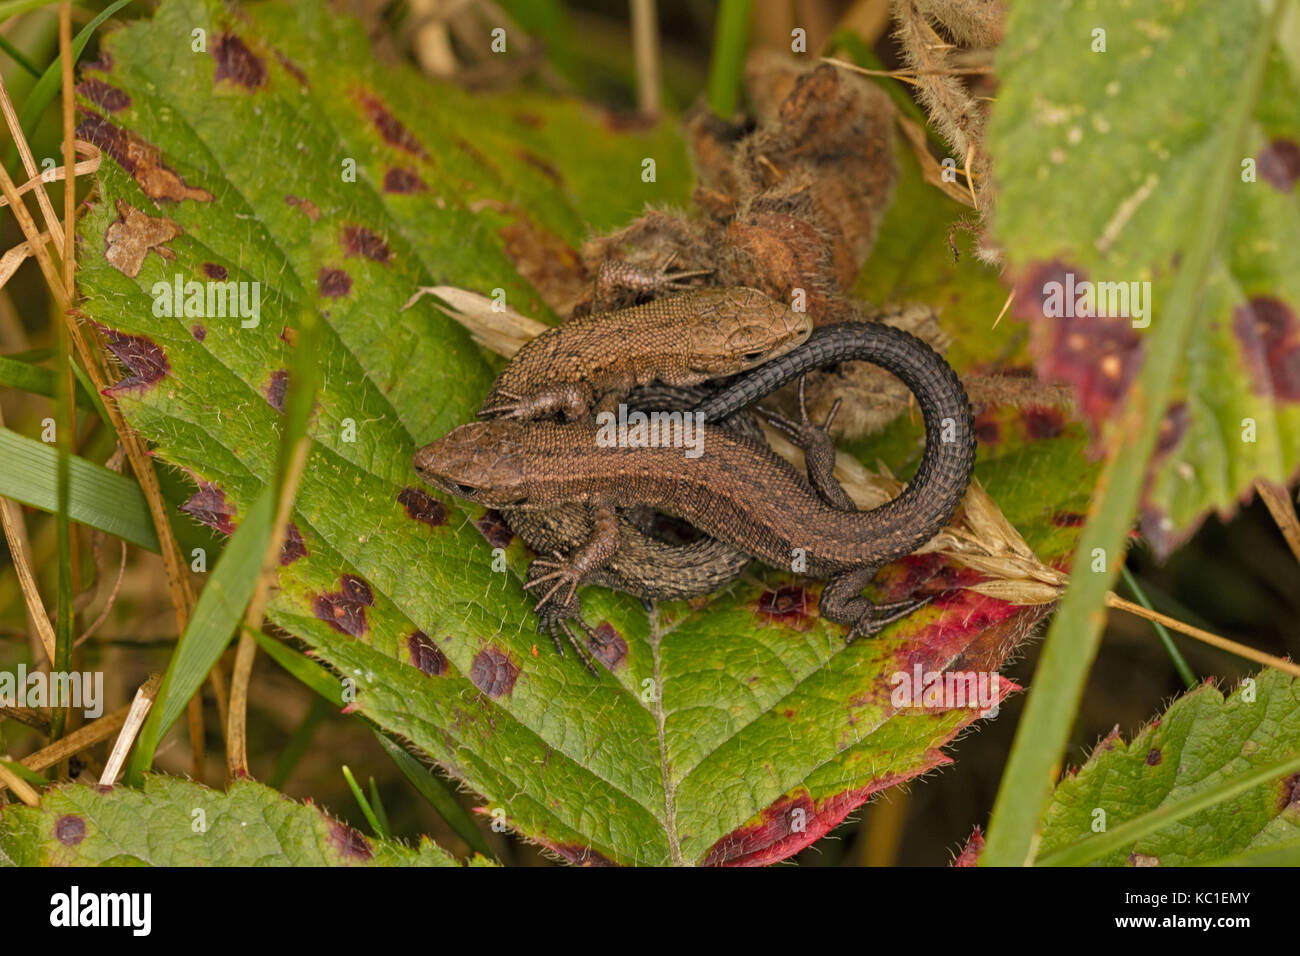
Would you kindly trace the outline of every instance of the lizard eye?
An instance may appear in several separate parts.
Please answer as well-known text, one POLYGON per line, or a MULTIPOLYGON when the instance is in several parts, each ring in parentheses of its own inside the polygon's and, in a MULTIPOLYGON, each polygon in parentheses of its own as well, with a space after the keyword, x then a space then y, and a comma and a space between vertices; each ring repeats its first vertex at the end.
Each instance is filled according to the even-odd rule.
POLYGON ((745 362, 753 362, 759 360, 764 356, 765 352, 760 350, 748 352, 743 354, 742 359, 745 362))
POLYGON ((478 491, 477 487, 463 484, 455 483, 454 486, 457 495, 461 497, 470 498, 478 491))

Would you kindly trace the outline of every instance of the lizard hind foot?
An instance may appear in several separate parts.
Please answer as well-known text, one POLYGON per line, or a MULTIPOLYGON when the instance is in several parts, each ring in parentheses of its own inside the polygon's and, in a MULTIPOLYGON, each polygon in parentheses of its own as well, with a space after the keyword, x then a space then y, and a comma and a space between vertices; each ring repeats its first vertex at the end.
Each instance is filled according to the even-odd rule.
POLYGON ((933 598, 928 596, 920 599, 903 601, 874 605, 857 619, 845 636, 845 645, 853 643, 857 638, 864 636, 875 636, 891 624, 910 616, 913 612, 930 603, 933 598))

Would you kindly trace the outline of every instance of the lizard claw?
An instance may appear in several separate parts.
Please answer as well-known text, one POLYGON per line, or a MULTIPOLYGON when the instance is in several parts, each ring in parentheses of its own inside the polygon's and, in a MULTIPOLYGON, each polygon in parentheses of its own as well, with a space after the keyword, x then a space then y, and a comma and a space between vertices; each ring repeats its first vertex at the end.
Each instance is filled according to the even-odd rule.
POLYGON ((565 658, 564 638, 572 645, 584 667, 594 675, 599 677, 599 672, 591 655, 574 633, 571 624, 576 623, 592 642, 601 643, 595 631, 582 619, 580 602, 574 600, 563 604, 553 604, 538 613, 539 621, 538 629, 540 633, 549 634, 561 658, 565 658))

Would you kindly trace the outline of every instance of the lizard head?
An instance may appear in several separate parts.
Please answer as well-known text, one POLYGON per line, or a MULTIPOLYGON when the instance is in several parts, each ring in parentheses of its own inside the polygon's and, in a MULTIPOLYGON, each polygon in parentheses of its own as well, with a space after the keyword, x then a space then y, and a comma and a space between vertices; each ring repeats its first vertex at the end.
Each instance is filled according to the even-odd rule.
POLYGON ((806 340, 812 331, 812 318, 807 312, 797 313, 756 290, 745 288, 709 290, 698 298, 704 300, 696 319, 682 329, 688 341, 687 365, 705 379, 735 374, 763 364, 788 352, 806 340))
POLYGON ((413 459, 413 465, 423 481, 452 495, 492 507, 527 506, 530 490, 529 471, 525 465, 526 451, 523 439, 528 435, 514 422, 473 422, 458 427, 439 439, 419 449, 413 459))

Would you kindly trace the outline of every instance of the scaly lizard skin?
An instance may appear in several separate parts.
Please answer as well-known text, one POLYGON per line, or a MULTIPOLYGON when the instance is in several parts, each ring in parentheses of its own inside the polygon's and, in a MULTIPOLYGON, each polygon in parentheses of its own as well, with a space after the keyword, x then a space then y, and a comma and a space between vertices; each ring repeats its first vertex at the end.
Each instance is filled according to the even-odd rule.
MULTIPOLYGON (((567 558, 533 562, 555 570, 530 582, 557 581, 542 603, 568 586, 569 598, 580 583, 618 552, 619 534, 612 508, 640 504, 671 514, 775 568, 790 568, 796 548, 805 555, 807 573, 832 579, 821 598, 822 615, 850 627, 846 639, 872 633, 899 614, 887 615, 859 593, 880 567, 909 553, 930 539, 952 516, 968 487, 974 464, 973 418, 966 394, 952 369, 925 344, 898 329, 863 323, 856 330, 842 325, 826 327, 827 342, 870 341, 870 360, 897 375, 916 394, 926 426, 927 444, 919 471, 897 499, 867 513, 855 512, 830 475, 834 448, 825 432, 806 423, 784 423, 794 436, 806 440, 812 485, 765 446, 716 426, 704 426, 702 456, 688 460, 680 447, 600 447, 595 426, 586 423, 480 422, 462 426, 416 453, 414 466, 424 480, 455 495, 496 507, 544 508, 577 503, 590 509, 593 536, 567 558)), ((729 403, 748 402, 821 362, 837 349, 816 345, 805 355, 750 374, 705 406, 716 414, 729 403)))
POLYGON ((754 290, 743 288, 696 289, 626 309, 582 316, 545 332, 523 346, 498 378, 478 415, 482 418, 534 419, 555 415, 571 421, 582 420, 602 402, 653 382, 685 387, 745 371, 786 353, 805 340, 813 328, 809 314, 798 313, 754 290))

